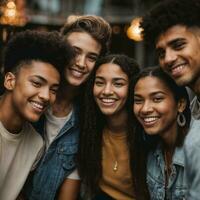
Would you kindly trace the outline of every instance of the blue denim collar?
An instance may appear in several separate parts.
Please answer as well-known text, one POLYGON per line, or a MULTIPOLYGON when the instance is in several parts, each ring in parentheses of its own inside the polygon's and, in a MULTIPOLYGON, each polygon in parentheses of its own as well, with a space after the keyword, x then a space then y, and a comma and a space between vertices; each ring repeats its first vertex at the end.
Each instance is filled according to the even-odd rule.
MULTIPOLYGON (((185 167, 185 160, 183 147, 176 147, 175 150, 173 157, 173 159, 172 164, 174 165, 178 165, 184 167, 185 167)), ((161 147, 161 145, 159 144, 154 153, 154 155, 158 160, 160 164, 160 162, 161 157, 164 162, 163 158, 163 155, 161 147)))

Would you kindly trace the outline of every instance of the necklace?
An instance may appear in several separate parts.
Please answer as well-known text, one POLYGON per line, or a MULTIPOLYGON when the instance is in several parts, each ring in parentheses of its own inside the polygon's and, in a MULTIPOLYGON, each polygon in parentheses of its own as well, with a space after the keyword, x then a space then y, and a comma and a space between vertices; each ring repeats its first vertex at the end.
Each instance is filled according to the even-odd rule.
POLYGON ((118 162, 119 161, 115 160, 113 168, 113 170, 115 173, 118 169, 118 162))
POLYGON ((112 165, 112 170, 115 172, 119 171, 118 170, 118 162, 115 150, 114 145, 111 138, 110 134, 112 134, 108 131, 106 131, 106 137, 109 144, 111 148, 110 147, 110 152, 112 155, 113 164, 112 165))
MULTIPOLYGON (((110 162, 112 162, 111 167, 112 165, 112 171, 116 173, 118 171, 119 167, 119 162, 117 154, 118 148, 118 143, 114 143, 117 142, 115 137, 125 137, 123 136, 122 136, 118 135, 120 136, 115 135, 115 136, 111 134, 116 134, 106 129, 104 132, 104 142, 107 142, 107 148, 109 149, 110 155, 111 157, 110 162)), ((121 148, 120 146, 119 149, 121 148)))

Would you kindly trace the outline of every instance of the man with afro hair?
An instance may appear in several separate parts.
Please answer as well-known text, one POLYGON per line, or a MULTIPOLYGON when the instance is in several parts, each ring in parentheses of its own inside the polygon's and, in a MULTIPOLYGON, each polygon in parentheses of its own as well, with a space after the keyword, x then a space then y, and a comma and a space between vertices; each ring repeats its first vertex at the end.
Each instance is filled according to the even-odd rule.
MULTIPOLYGON (((200 125, 200 0, 166 0, 159 3, 148 12, 143 18, 141 25, 143 29, 143 36, 145 41, 149 44, 155 47, 159 63, 162 69, 166 71, 176 82, 179 85, 188 86, 196 95, 191 104, 192 118, 191 127, 187 137, 186 138, 184 148, 185 148, 186 168, 186 172, 189 189, 187 199, 194 200, 200 199, 200 131, 199 133, 200 125)), ((184 117, 180 120, 184 123, 184 117)))
POLYGON ((43 139, 35 130, 30 123, 38 121, 40 117, 48 107, 54 103, 56 99, 56 93, 58 89, 61 78, 61 74, 64 68, 71 63, 71 61, 74 57, 74 52, 69 44, 67 44, 59 34, 55 32, 24 31, 13 36, 6 46, 4 54, 4 60, 3 64, 4 70, 4 92, 0 99, 0 200, 15 200, 19 194, 24 184, 29 173, 34 166, 43 148, 43 139))

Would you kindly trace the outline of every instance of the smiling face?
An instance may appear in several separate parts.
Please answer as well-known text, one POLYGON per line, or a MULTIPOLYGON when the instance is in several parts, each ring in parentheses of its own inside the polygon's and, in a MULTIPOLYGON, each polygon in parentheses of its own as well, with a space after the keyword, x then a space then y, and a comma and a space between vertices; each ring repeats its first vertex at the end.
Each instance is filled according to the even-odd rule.
POLYGON ((79 86, 86 81, 88 77, 93 69, 96 61, 100 53, 101 49, 101 45, 93 38, 87 33, 85 32, 73 32, 68 35, 67 36, 67 40, 72 46, 75 50, 76 54, 74 65, 70 66, 66 68, 65 77, 68 83, 73 86, 79 86))
POLYGON ((133 109, 136 117, 143 127, 146 133, 150 135, 156 135, 165 136, 168 132, 171 136, 171 134, 176 133, 177 127, 177 123, 176 121, 178 112, 181 106, 176 102, 174 97, 172 93, 165 83, 159 79, 155 77, 148 76, 143 78, 142 78, 136 83, 134 93, 134 102, 133 109))
POLYGON ((94 84, 93 91, 94 98, 99 108, 103 114, 109 117, 111 116, 118 115, 125 112, 125 104, 127 99, 128 93, 128 88, 129 82, 128 77, 121 69, 118 65, 111 63, 107 63, 101 65, 96 72, 95 80, 94 84))
POLYGON ((168 29, 165 33, 161 34, 156 43, 156 48, 160 65, 176 82, 179 85, 192 87, 190 88, 194 90, 200 80, 200 28, 187 28, 184 26, 177 25, 168 29))
POLYGON ((56 98, 56 92, 57 92, 60 80, 60 76, 57 70, 51 64, 43 62, 37 61, 33 61, 28 64, 24 64, 20 68, 16 74, 10 72, 6 74, 4 84, 7 90, 11 91, 10 93, 11 99, 12 111, 23 120, 27 120, 31 122, 36 122, 44 112, 49 105, 53 104, 56 98))

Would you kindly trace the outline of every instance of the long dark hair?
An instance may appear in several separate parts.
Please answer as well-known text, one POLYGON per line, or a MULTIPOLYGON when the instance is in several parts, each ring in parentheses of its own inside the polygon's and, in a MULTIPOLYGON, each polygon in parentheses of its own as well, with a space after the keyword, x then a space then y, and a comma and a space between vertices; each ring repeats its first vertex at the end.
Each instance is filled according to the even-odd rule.
POLYGON ((135 165, 133 157, 134 147, 134 142, 135 138, 133 118, 133 113, 131 108, 131 104, 130 91, 133 87, 133 80, 135 76, 139 71, 139 67, 135 60, 128 57, 124 55, 116 55, 112 54, 114 55, 109 55, 102 58, 97 62, 93 71, 87 83, 84 98, 84 105, 82 108, 80 141, 78 155, 78 167, 81 178, 85 187, 85 191, 87 194, 94 195, 98 192, 99 188, 99 182, 102 175, 102 133, 106 123, 105 116, 101 112, 96 104, 94 100, 93 93, 93 89, 96 71, 103 64, 109 63, 113 63, 119 66, 125 74, 127 74, 129 81, 129 89, 127 101, 125 105, 128 114, 127 133, 127 144, 129 149, 130 159, 130 163, 132 175, 134 177, 133 165, 135 165))
MULTIPOLYGON (((191 118, 191 114, 189 106, 190 106, 189 98, 186 90, 185 87, 179 86, 176 84, 174 80, 159 67, 148 67, 150 68, 146 68, 139 73, 135 80, 135 82, 134 87, 140 79, 146 77, 150 76, 151 77, 155 77, 164 82, 167 87, 169 88, 172 93, 174 97, 174 100, 178 103, 182 98, 186 100, 187 101, 185 110, 183 112, 184 117, 185 115, 186 123, 184 127, 179 127, 178 125, 178 134, 175 145, 179 146, 183 145, 184 138, 188 131, 190 123, 191 118)), ((135 127, 135 131, 136 137, 135 135, 134 145, 136 150, 135 157, 137 165, 134 166, 137 173, 136 176, 136 181, 138 184, 137 186, 139 191, 142 192, 142 189, 145 183, 145 180, 141 181, 141 177, 145 177, 146 180, 146 164, 148 152, 155 149, 157 145, 160 140, 159 136, 152 136, 146 135, 143 129, 141 124, 138 121, 134 115, 135 127)), ((132 94, 134 94, 134 89, 133 87, 132 94)), ((132 95, 133 104, 134 100, 132 95)))

